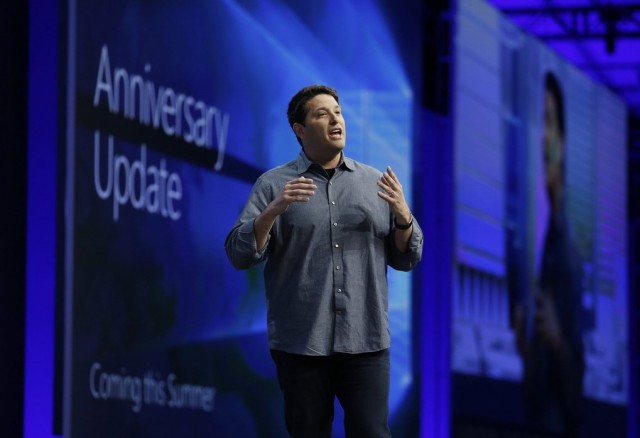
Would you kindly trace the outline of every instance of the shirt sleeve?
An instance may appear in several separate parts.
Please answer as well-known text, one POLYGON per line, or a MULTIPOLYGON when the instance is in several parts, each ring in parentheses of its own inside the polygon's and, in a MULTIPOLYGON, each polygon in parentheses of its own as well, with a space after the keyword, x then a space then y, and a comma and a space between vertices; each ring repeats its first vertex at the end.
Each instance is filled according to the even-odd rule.
POLYGON ((418 221, 414 218, 412 228, 412 233, 409 242, 408 252, 404 253, 402 252, 396 247, 393 233, 390 234, 389 239, 389 266, 399 271, 411 271, 421 259, 423 247, 423 233, 418 221))
POLYGON ((263 183, 263 179, 259 178, 254 185, 248 200, 236 222, 227 236, 225 240, 225 250, 228 258, 232 264, 237 269, 247 269, 261 262, 266 259, 267 251, 271 237, 270 233, 263 248, 257 248, 257 244, 254 231, 254 223, 257 216, 264 210, 271 200, 271 190, 263 183))

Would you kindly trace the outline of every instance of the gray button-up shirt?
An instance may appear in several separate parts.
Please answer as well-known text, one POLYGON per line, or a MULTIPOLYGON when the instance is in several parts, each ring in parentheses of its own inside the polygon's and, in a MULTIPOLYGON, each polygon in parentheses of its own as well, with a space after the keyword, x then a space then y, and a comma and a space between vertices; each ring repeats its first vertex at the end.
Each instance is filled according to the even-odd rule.
POLYGON ((304 355, 327 355, 335 352, 362 353, 389 348, 387 265, 404 272, 412 269, 422 257, 423 233, 415 218, 408 252, 402 253, 395 247, 393 235, 393 219, 388 204, 377 195, 381 171, 345 157, 331 179, 319 165, 312 163, 302 151, 297 159, 264 173, 255 183, 247 203, 226 239, 225 246, 228 257, 236 268, 245 269, 266 259, 265 276, 269 346, 273 349, 304 355), (257 249, 254 231, 254 220, 281 191, 286 182, 302 176, 313 179, 318 189, 307 203, 292 203, 285 212, 276 219, 264 248, 257 249))

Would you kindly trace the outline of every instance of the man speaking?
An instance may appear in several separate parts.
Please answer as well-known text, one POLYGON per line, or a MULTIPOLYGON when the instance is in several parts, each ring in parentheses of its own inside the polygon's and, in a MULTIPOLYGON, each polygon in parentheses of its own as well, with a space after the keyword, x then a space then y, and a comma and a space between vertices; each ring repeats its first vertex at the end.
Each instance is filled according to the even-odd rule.
POLYGON ((294 95, 289 104, 287 113, 290 124, 302 148, 297 158, 265 173, 256 181, 244 208, 225 242, 226 253, 235 268, 246 269, 264 260, 269 345, 284 398, 286 428, 293 437, 331 437, 334 398, 338 397, 345 414, 344 426, 347 437, 389 437, 388 406, 390 373, 387 266, 403 271, 410 271, 422 257, 423 234, 405 199, 401 183, 389 166, 384 173, 345 156, 346 127, 336 90, 323 85, 313 85, 304 88, 294 95))

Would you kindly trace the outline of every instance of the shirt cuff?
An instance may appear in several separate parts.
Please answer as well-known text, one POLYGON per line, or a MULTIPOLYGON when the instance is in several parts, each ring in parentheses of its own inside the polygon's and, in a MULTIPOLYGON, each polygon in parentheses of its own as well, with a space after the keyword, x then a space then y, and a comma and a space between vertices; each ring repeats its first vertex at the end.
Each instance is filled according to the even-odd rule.
POLYGON ((262 248, 258 249, 254 230, 254 220, 243 223, 238 230, 238 242, 247 253, 251 253, 253 258, 256 260, 261 260, 266 252, 271 237, 269 234, 265 244, 262 248))

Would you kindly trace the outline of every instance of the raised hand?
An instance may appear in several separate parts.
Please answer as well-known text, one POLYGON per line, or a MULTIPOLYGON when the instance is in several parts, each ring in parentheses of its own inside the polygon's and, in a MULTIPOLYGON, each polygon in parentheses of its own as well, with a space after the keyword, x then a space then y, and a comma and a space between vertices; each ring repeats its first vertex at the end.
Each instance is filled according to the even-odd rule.
POLYGON ((296 202, 308 202, 311 196, 313 196, 317 187, 310 178, 306 178, 301 176, 301 177, 295 179, 287 182, 284 186, 282 190, 271 203, 270 207, 273 214, 279 215, 285 212, 290 204, 296 202))
POLYGON ((381 191, 378 191, 378 196, 385 200, 388 204, 392 213, 400 223, 405 224, 409 222, 411 218, 411 211, 406 201, 403 191, 402 185, 389 165, 377 184, 381 191))

